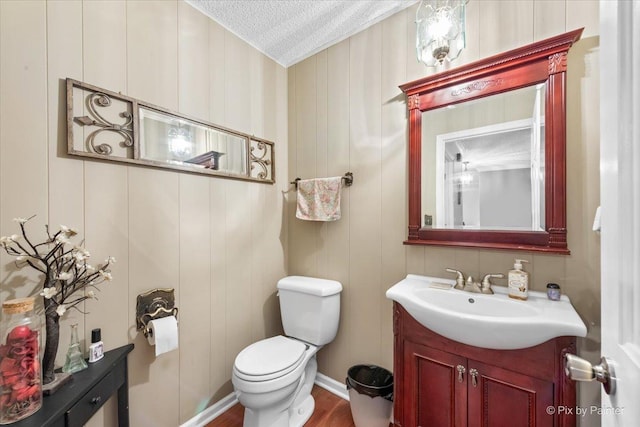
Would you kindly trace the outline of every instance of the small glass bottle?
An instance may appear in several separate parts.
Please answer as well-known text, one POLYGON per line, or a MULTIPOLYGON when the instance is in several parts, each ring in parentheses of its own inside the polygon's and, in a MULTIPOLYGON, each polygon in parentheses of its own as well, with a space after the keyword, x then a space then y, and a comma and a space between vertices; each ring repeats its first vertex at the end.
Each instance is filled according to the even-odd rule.
POLYGON ((89 348, 89 362, 92 363, 96 362, 100 360, 104 357, 104 347, 103 343, 101 339, 101 328, 97 328, 92 330, 91 339, 92 343, 89 348))
POLYGON ((66 373, 73 373, 81 371, 88 367, 87 363, 84 358, 81 350, 79 341, 78 337, 77 324, 71 324, 71 338, 69 348, 66 356, 66 360, 64 365, 62 371, 66 373))
POLYGON ((0 324, 0 424, 9 424, 25 418, 36 412, 42 405, 42 387, 39 348, 40 322, 34 311, 34 298, 21 298, 6 301, 2 303, 2 317, 0 324))

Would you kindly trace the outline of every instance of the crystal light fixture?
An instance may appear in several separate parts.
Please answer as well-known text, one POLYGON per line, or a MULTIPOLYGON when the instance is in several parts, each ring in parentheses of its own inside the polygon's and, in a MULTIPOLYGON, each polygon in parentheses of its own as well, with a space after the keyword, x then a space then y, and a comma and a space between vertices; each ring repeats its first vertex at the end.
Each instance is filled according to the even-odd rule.
POLYGON ((168 133, 169 143, 169 150, 174 154, 181 157, 187 156, 191 155, 192 148, 192 144, 190 132, 187 128, 183 127, 179 123, 178 127, 171 127, 168 133))
POLYGON ((465 38, 465 11, 467 0, 422 0, 416 14, 416 40, 417 60, 430 67, 441 65, 446 61, 450 62, 457 58, 466 45, 465 38))

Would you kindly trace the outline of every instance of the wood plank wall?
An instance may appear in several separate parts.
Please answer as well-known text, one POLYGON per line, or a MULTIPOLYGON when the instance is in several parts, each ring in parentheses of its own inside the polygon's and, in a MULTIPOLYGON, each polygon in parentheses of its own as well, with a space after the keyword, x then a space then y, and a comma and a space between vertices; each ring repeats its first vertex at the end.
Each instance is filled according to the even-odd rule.
MULTIPOLYGON (((100 287, 99 300, 86 303, 87 315, 72 312, 63 322, 58 362, 63 363, 69 339, 69 323, 77 323, 86 349, 92 328, 100 327, 107 350, 133 341, 137 347, 129 357, 131 425, 177 426, 232 391, 230 380, 232 363, 237 353, 252 341, 281 332, 274 284, 286 273, 286 220, 281 191, 287 178, 287 71, 182 1, 156 1, 0 1, 0 234, 16 233, 13 217, 38 214, 32 229, 39 231, 43 224, 75 226, 83 237, 96 262, 111 254, 118 259, 113 268, 113 282, 100 287), (276 142, 277 185, 263 185, 111 163, 71 159, 66 156, 65 92, 62 79, 71 77, 276 142), (156 287, 175 287, 179 312, 180 350, 155 358, 152 349, 135 329, 136 295, 156 287)), ((30 272, 14 270, 7 254, 0 254, 0 299, 28 294, 38 286, 38 278, 30 272)), ((91 420, 89 426, 116 426, 112 401, 91 420)))

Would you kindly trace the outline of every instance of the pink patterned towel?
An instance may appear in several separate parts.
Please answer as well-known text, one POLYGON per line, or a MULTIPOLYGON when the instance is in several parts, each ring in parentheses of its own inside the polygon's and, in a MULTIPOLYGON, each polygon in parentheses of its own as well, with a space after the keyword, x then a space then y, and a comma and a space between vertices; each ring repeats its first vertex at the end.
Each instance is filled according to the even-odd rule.
POLYGON ((297 198, 297 206, 296 217, 303 220, 318 221, 334 221, 340 219, 341 215, 340 208, 340 204, 342 181, 342 176, 338 177, 324 178, 302 180, 298 181, 297 198))

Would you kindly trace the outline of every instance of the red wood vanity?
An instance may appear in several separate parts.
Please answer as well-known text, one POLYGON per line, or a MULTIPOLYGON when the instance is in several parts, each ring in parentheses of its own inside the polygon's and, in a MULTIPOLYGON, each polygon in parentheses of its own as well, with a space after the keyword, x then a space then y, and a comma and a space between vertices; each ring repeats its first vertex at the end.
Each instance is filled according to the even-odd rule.
POLYGON ((437 427, 446 426, 457 427, 474 426, 493 427, 567 427, 576 425, 575 407, 576 403, 575 383, 565 376, 563 363, 564 353, 575 353, 575 337, 559 337, 530 348, 515 350, 493 350, 466 345, 446 338, 431 331, 420 324, 398 303, 394 301, 394 374, 395 378, 394 403, 394 425, 405 427, 437 427))

